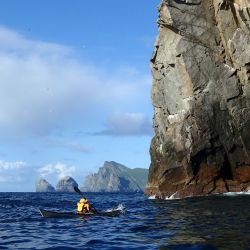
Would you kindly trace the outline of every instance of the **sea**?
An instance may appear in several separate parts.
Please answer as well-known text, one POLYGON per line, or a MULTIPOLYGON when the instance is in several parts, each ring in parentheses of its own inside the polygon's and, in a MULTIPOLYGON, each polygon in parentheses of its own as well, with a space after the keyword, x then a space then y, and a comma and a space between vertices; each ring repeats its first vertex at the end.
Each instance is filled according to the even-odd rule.
POLYGON ((205 197, 193 198, 160 200, 145 196, 141 193, 84 193, 93 206, 100 211, 106 211, 112 209, 121 209, 121 215, 114 217, 95 216, 82 218, 43 218, 39 212, 38 208, 59 211, 75 211, 77 202, 81 197, 76 193, 18 193, 0 193, 0 249, 56 249, 60 250, 69 249, 172 249, 230 249, 234 250, 241 249, 250 249, 250 195, 241 193, 235 194, 231 193, 205 197))

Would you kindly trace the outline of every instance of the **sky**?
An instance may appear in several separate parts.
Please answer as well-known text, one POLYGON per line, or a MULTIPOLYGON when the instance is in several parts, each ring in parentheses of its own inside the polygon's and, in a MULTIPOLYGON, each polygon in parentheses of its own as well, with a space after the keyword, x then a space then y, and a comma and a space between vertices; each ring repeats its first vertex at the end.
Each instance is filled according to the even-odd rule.
POLYGON ((17 191, 34 191, 36 181, 41 177, 47 179, 54 187, 58 180, 67 175, 71 176, 82 186, 86 175, 96 172, 105 161, 115 161, 132 168, 139 167, 148 168, 150 164, 149 146, 153 135, 152 126, 153 110, 150 99, 152 79, 149 62, 157 32, 157 6, 160 1, 148 0, 128 0, 124 1, 110 0, 102 1, 72 0, 2 0, 0 6, 0 192, 17 191))

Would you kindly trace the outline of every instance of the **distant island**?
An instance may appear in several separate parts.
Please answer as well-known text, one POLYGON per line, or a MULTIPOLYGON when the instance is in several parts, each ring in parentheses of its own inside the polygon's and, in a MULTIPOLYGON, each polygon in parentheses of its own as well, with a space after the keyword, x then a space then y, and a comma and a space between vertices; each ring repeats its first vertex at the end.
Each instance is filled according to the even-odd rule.
POLYGON ((36 192, 55 192, 55 188, 46 180, 42 178, 38 180, 36 184, 36 192))
POLYGON ((80 188, 86 192, 143 192, 146 186, 148 174, 148 169, 140 168, 136 168, 132 169, 113 161, 106 161, 102 167, 100 167, 98 173, 91 174, 85 178, 84 187, 80 188))
POLYGON ((65 177, 59 180, 56 187, 56 191, 59 192, 75 192, 74 189, 75 186, 78 187, 78 185, 76 181, 71 177, 69 176, 65 176, 65 177))
MULTIPOLYGON (((119 163, 112 161, 105 161, 102 167, 99 168, 98 172, 85 177, 84 186, 80 189, 85 192, 144 192, 147 182, 148 173, 148 169, 140 168, 136 168, 132 169, 125 166, 119 163)), ((36 183, 36 192, 74 192, 74 186, 78 187, 78 183, 70 176, 67 176, 60 179, 57 183, 55 188, 46 180, 42 178, 36 183)))
POLYGON ((74 192, 74 188, 75 186, 78 187, 78 185, 76 181, 71 177, 69 176, 65 176, 59 180, 55 188, 46 180, 42 178, 38 180, 38 181, 36 184, 36 192, 74 192))

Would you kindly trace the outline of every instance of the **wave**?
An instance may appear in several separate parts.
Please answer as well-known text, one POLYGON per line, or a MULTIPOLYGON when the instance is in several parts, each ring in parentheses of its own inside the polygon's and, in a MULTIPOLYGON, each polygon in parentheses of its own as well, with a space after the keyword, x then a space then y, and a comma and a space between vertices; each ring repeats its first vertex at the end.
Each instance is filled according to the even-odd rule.
POLYGON ((153 200, 156 199, 156 195, 151 195, 153 196, 150 196, 147 198, 153 200))
POLYGON ((108 212, 119 211, 122 213, 124 213, 126 208, 125 207, 123 204, 119 204, 117 207, 108 209, 104 212, 108 212))
MULTIPOLYGON (((173 193, 172 195, 166 197, 165 200, 174 200, 181 199, 179 197, 175 197, 176 193, 177 192, 173 193)), ((149 200, 153 200, 158 199, 156 195, 153 195, 148 197, 149 200)))
POLYGON ((165 198, 165 200, 174 200, 181 199, 179 197, 175 197, 175 196, 177 192, 174 193, 170 196, 165 198))
POLYGON ((250 190, 246 191, 238 192, 228 192, 221 194, 225 196, 230 196, 245 195, 250 195, 250 190))

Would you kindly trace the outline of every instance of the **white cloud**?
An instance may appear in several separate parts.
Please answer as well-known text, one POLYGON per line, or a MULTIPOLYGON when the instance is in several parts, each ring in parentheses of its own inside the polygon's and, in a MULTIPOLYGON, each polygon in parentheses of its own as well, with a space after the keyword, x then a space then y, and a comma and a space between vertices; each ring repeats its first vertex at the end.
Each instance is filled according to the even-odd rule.
POLYGON ((21 161, 12 162, 8 162, 0 160, 0 170, 11 170, 20 169, 27 166, 27 164, 25 162, 21 161))
POLYGON ((107 123, 105 129, 101 131, 94 134, 95 135, 102 135, 121 136, 131 136, 152 135, 152 128, 151 123, 147 117, 144 114, 140 113, 114 113, 110 118, 107 123))
POLYGON ((81 171, 76 169, 76 167, 67 165, 59 162, 54 164, 48 164, 42 167, 38 168, 34 166, 29 165, 23 161, 17 161, 9 162, 0 160, 0 190, 6 190, 6 186, 12 186, 11 190, 19 191, 28 190, 30 191, 32 186, 35 188, 35 182, 37 178, 42 177, 47 179, 50 183, 54 183, 58 180, 66 176, 72 176, 76 171, 81 173, 81 171))
POLYGON ((66 176, 71 176, 76 172, 76 168, 73 166, 68 166, 62 163, 59 162, 55 164, 48 164, 38 169, 38 172, 41 177, 51 179, 60 179, 66 176))
POLYGON ((115 105, 120 107, 133 106, 146 102, 149 95, 149 91, 151 78, 149 75, 144 75, 132 68, 114 69, 106 70, 91 66, 77 59, 76 52, 71 48, 57 44, 50 43, 29 39, 14 31, 0 26, 0 74, 1 78, 0 85, 0 136, 21 135, 29 134, 44 135, 70 122, 74 123, 74 119, 86 119, 86 112, 95 113, 98 118, 98 113, 92 110, 98 110, 113 109, 115 105))
POLYGON ((26 162, 20 161, 9 162, 1 160, 0 161, 0 183, 17 183, 22 181, 23 179, 23 174, 27 172, 28 167, 26 162))

